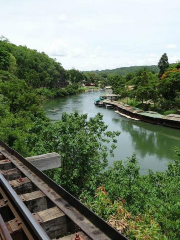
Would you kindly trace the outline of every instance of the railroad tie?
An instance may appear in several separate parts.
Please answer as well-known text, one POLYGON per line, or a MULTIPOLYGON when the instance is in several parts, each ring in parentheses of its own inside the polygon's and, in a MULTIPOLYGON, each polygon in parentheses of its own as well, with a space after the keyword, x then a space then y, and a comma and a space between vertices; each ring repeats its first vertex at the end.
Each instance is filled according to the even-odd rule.
POLYGON ((13 166, 12 162, 8 159, 0 159, 0 170, 6 170, 14 168, 13 167, 13 166))
POLYGON ((34 185, 29 179, 30 178, 25 177, 24 178, 20 178, 9 181, 9 183, 17 194, 19 195, 32 192, 32 191, 37 190, 37 187, 35 186, 34 185))
POLYGON ((74 226, 73 222, 68 219, 66 215, 57 207, 56 206, 52 208, 51 208, 38 212, 34 214, 35 218, 36 219, 40 219, 40 221, 39 221, 42 227, 47 234, 50 238, 53 238, 57 236, 60 236, 67 233, 72 231, 74 227, 74 226))
POLYGON ((18 178, 22 177, 21 171, 17 168, 14 168, 6 170, 1 170, 0 173, 4 174, 2 175, 7 179, 5 180, 9 180, 20 179, 18 178))
MULTIPOLYGON (((128 239, 111 227, 77 200, 60 186, 55 183, 19 154, 5 144, 0 139, 0 213, 2 217, 2 224, 10 234, 7 239, 20 240, 85 240, 126 240, 128 239)), ((0 239, 4 239, 3 234, 0 229, 0 239)))

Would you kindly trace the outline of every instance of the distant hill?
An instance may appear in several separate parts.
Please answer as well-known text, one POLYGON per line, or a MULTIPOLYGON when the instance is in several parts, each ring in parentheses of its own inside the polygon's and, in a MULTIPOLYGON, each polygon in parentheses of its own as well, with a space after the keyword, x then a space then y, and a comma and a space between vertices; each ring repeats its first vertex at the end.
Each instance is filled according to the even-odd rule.
POLYGON ((137 66, 123 67, 110 70, 110 69, 103 70, 87 71, 85 72, 92 72, 96 74, 110 74, 122 76, 127 74, 130 73, 135 72, 137 71, 145 68, 152 72, 157 73, 159 73, 159 69, 157 65, 153 65, 149 66, 137 66))

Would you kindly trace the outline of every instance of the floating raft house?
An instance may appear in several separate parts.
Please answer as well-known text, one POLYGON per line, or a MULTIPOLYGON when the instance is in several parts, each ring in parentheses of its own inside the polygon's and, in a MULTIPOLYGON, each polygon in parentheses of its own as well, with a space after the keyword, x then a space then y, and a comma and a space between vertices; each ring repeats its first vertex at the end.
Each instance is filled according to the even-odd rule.
POLYGON ((116 111, 118 113, 124 116, 129 118, 138 120, 154 124, 162 125, 163 126, 175 128, 180 129, 180 115, 176 114, 170 114, 166 116, 163 115, 153 111, 143 111, 143 110, 132 107, 126 104, 125 104, 115 101, 104 100, 103 103, 104 105, 109 104, 107 105, 112 105, 116 111))
POLYGON ((116 94, 106 94, 102 96, 99 97, 107 100, 116 101, 119 99, 120 95, 116 94))

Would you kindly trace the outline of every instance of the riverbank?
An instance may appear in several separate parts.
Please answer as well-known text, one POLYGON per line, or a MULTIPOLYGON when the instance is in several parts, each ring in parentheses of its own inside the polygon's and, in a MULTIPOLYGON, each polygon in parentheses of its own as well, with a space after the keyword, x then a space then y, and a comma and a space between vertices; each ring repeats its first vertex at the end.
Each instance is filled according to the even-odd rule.
POLYGON ((68 96, 85 92, 87 90, 82 87, 80 87, 76 84, 73 84, 69 85, 65 88, 54 88, 50 89, 46 88, 38 88, 34 90, 35 92, 42 101, 50 99, 62 98, 68 96))
POLYGON ((124 118, 126 117, 121 117, 111 109, 107 110, 106 108, 102 107, 96 107, 93 100, 97 98, 101 95, 106 94, 106 92, 98 92, 94 91, 94 92, 83 93, 69 96, 64 98, 54 99, 46 101, 43 105, 46 115, 53 123, 61 119, 63 112, 70 113, 77 111, 81 114, 87 113, 89 118, 94 117, 98 112, 104 115, 103 120, 109 127, 109 130, 114 131, 119 131, 122 133, 117 138, 117 147, 114 151, 114 157, 108 156, 108 162, 109 166, 113 165, 114 161, 121 159, 125 161, 127 157, 131 157, 135 151, 140 162, 142 174, 147 174, 149 168, 153 171, 165 171, 167 168, 167 164, 172 160, 174 153, 174 147, 179 146, 180 140, 180 130, 164 127, 160 125, 149 124, 145 122, 141 121, 136 121, 129 119, 124 118))
POLYGON ((81 87, 77 84, 71 84, 64 88, 54 88, 50 89, 46 88, 38 88, 34 90, 35 92, 42 101, 49 100, 47 99, 52 99, 61 98, 73 95, 85 92, 99 91, 101 89, 97 87, 81 87))
POLYGON ((180 115, 174 114, 170 114, 166 116, 163 115, 156 112, 150 111, 144 111, 140 109, 133 107, 130 106, 126 104, 121 103, 116 101, 112 101, 104 100, 103 102, 104 106, 109 105, 113 106, 113 107, 116 111, 118 113, 126 117, 136 120, 138 120, 150 123, 164 126, 174 128, 180 129, 180 115))

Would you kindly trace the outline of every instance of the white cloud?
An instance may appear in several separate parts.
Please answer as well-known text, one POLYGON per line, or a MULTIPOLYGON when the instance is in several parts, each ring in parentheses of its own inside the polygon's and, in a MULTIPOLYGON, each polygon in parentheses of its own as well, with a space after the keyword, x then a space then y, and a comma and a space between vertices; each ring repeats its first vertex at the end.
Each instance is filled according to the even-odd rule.
POLYGON ((180 57, 174 56, 170 56, 169 59, 170 64, 171 63, 175 63, 180 61, 180 57))
POLYGON ((174 44, 169 44, 167 45, 166 46, 167 49, 173 49, 178 47, 174 44))
POLYGON ((74 1, 70 0, 63 1, 55 0, 51 1, 47 0, 33 0, 29 1, 17 0, 1 1, 0 20, 1 18, 0 33, 8 38, 12 43, 24 45, 31 48, 46 52, 49 56, 57 58, 66 69, 75 68, 81 70, 101 69, 135 65, 149 65, 156 64, 166 49, 168 56, 170 62, 176 62, 180 55, 180 49, 177 44, 177 39, 180 39, 180 31, 178 27, 180 24, 179 12, 180 4, 180 0, 175 0, 170 5, 168 0, 104 0, 78 0, 74 1), (174 56, 170 54, 174 50, 174 56), (163 12, 163 14, 158 13, 163 12))
POLYGON ((62 14, 57 17, 58 21, 63 22, 67 21, 67 16, 64 14, 62 14))
POLYGON ((48 55, 53 56, 67 56, 68 54, 68 43, 64 41, 61 39, 57 39, 53 41, 49 46, 45 48, 45 53, 46 51, 48 55))
POLYGON ((144 60, 144 64, 151 65, 157 64, 157 63, 159 59, 159 57, 155 54, 150 54, 146 56, 145 56, 144 60))
POLYGON ((105 57, 109 57, 107 53, 102 51, 100 46, 97 46, 99 47, 95 47, 97 48, 89 54, 88 57, 91 58, 96 58, 105 57))
POLYGON ((84 49, 80 48, 75 48, 73 49, 72 49, 70 54, 71 54, 72 57, 79 58, 85 58, 87 55, 86 51, 84 49))

